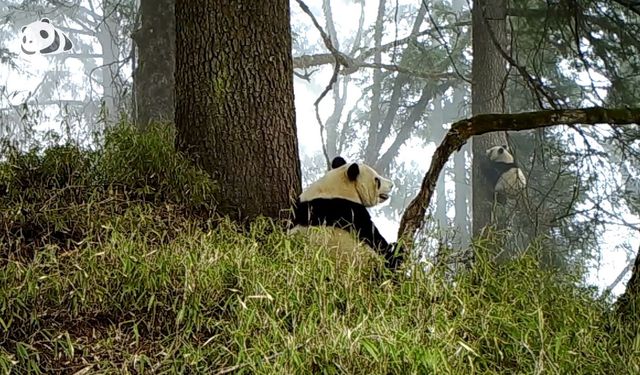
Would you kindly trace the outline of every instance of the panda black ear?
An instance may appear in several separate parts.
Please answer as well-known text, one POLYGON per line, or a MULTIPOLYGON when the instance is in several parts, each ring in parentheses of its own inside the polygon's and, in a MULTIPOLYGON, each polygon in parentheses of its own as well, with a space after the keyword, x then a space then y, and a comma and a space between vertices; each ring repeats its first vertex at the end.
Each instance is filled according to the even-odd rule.
POLYGON ((356 180, 359 174, 360 173, 358 164, 356 163, 352 163, 354 164, 350 165, 347 171, 347 175, 349 179, 349 180, 354 181, 356 180))
POLYGON ((345 159, 340 156, 338 156, 334 158, 331 164, 331 169, 334 169, 342 166, 346 164, 346 163, 345 159))
POLYGON ((47 23, 50 23, 50 20, 47 18, 43 18, 42 17, 41 22, 47 23))
POLYGON ((24 26, 21 28, 21 32, 24 32, 27 27, 28 26, 24 26))
POLYGON ((504 144, 503 143, 502 147, 504 150, 508 150, 509 149, 508 145, 504 144))

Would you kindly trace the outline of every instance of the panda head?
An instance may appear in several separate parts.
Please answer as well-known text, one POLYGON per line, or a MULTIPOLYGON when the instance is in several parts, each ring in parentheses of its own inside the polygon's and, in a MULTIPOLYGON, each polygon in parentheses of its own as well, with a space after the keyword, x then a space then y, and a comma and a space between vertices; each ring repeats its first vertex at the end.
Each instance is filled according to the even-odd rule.
POLYGON ((40 54, 46 55, 49 54, 54 54, 71 50, 72 44, 68 37, 54 27, 46 17, 40 20, 29 24, 21 28, 21 48, 24 53, 29 55, 40 54))
POLYGON ((312 200, 318 198, 326 198, 330 199, 337 198, 345 199, 362 205, 366 207, 372 207, 384 202, 388 199, 393 186, 393 182, 381 176, 371 167, 365 164, 351 163, 347 163, 341 156, 334 158, 331 164, 331 170, 324 176, 312 184, 301 194, 300 199, 303 202, 312 200))
POLYGON ((514 163, 514 156, 510 153, 507 145, 501 145, 499 146, 494 146, 486 150, 486 155, 489 160, 493 162, 504 163, 514 163))

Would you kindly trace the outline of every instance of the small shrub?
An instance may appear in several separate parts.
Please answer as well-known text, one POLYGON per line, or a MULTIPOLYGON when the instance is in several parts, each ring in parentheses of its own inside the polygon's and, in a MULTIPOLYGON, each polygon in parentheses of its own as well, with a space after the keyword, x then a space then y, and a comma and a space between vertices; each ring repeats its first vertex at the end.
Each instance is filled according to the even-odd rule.
MULTIPOLYGON (((52 147, 45 150, 34 149, 22 153, 10 148, 5 152, 6 160, 0 163, 0 242, 8 245, 0 260, 14 259, 33 259, 35 250, 47 244, 54 244, 61 249, 69 250, 86 241, 102 241, 105 235, 126 211, 154 212, 155 220, 144 228, 157 235, 157 240, 167 240, 167 231, 171 234, 176 217, 191 215, 207 218, 213 214, 215 184, 205 172, 194 166, 181 155, 173 150, 172 134, 168 127, 152 126, 144 134, 125 124, 106 132, 104 146, 95 151, 85 150, 70 144, 52 147)), ((139 221, 137 228, 142 229, 139 221)))

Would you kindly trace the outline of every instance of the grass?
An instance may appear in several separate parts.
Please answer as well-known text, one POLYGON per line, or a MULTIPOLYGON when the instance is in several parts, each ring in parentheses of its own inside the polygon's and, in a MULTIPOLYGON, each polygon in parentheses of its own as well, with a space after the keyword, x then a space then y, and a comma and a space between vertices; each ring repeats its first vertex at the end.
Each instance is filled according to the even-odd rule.
MULTIPOLYGON (((616 324, 607 301, 596 298, 591 289, 576 287, 576 277, 541 270, 532 254, 498 267, 483 256, 494 245, 486 240, 476 243, 477 259, 474 267, 449 280, 438 267, 427 272, 413 263, 407 276, 373 277, 369 269, 357 268, 342 273, 325 252, 285 233, 266 218, 257 221, 246 231, 225 220, 208 223, 172 193, 172 183, 157 180, 153 188, 141 189, 138 183, 147 170, 135 163, 125 164, 132 179, 119 178, 118 189, 95 177, 105 170, 103 149, 90 157, 86 168, 76 174, 74 186, 85 186, 68 196, 60 190, 73 190, 67 179, 52 187, 50 177, 40 178, 19 191, 12 189, 16 182, 15 158, 0 185, 10 186, 0 197, 0 237, 5 239, 0 259, 0 373, 78 373, 119 374, 123 373, 292 374, 323 373, 424 374, 639 374, 640 335, 616 324), (14 217, 18 203, 24 217, 17 224, 14 217), (89 223, 69 224, 79 216, 89 223), (147 194, 163 190, 161 198, 147 194), (35 217, 39 223, 24 230, 35 217), (58 205, 50 203, 52 194, 57 197, 58 205)), ((32 171, 46 171, 51 159, 35 153, 15 157, 29 157, 32 171)), ((163 156, 182 166, 180 157, 170 153, 163 156)), ((121 154, 130 156, 132 146, 122 146, 121 154)), ((202 177, 201 184, 214 190, 213 184, 202 177)), ((183 165, 188 174, 203 175, 183 165)), ((209 194, 201 194, 202 202, 210 202, 209 194)))

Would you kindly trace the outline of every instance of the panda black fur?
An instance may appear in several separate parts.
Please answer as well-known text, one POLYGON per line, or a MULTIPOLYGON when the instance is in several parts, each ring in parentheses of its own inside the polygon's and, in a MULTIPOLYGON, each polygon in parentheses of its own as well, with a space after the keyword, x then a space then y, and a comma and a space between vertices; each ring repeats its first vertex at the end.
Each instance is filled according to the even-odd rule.
POLYGON ((507 196, 514 196, 520 193, 526 186, 526 177, 521 169, 515 161, 513 156, 506 145, 494 146, 486 150, 486 160, 483 171, 488 181, 493 187, 497 203, 505 204, 507 196))
POLYGON ((367 165, 354 163, 348 164, 341 156, 333 159, 330 171, 303 191, 295 203, 291 223, 293 233, 313 227, 321 227, 330 231, 329 236, 337 237, 333 243, 338 243, 339 250, 350 251, 360 242, 384 257, 386 267, 393 270, 397 269, 403 261, 403 249, 398 247, 396 243, 389 244, 381 234, 373 222, 367 208, 372 207, 387 200, 393 185, 391 181, 380 176, 374 169, 367 165), (354 234, 358 241, 350 241, 354 234))
POLYGON ((24 53, 28 55, 40 54, 45 55, 50 55, 70 51, 73 46, 72 42, 64 33, 53 26, 47 18, 42 18, 41 20, 29 24, 21 28, 21 48, 24 53))

